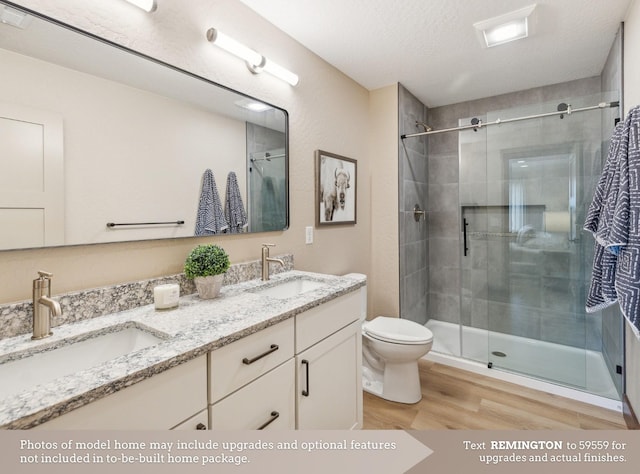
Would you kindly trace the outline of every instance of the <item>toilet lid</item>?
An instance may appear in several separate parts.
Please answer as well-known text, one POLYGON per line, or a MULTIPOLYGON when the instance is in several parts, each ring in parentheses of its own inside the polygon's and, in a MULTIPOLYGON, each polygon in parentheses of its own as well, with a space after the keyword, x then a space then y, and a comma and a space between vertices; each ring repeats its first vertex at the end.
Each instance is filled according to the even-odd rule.
POLYGON ((408 344, 424 344, 432 341, 433 335, 429 329, 413 321, 397 318, 380 316, 362 325, 364 330, 368 335, 384 341, 408 344))

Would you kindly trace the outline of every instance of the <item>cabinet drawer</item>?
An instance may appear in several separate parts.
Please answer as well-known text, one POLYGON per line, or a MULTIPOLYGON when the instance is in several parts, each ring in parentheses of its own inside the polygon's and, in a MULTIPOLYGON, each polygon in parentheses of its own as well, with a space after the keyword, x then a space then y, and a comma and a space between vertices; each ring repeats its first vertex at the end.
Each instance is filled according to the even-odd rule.
POLYGON ((296 353, 299 353, 312 345, 325 338, 358 319, 361 312, 361 291, 355 291, 314 308, 300 314, 296 315, 296 353))
POLYGON ((264 426, 264 429, 277 429, 290 430, 295 429, 295 362, 291 358, 289 361, 215 404, 210 407, 210 427, 215 430, 227 430, 231 429, 248 430, 254 430, 264 426))
POLYGON ((207 407, 206 392, 206 357, 202 356, 144 380, 75 410, 62 415, 34 428, 36 429, 141 430, 167 430, 207 407))
POLYGON ((294 320, 292 318, 283 322, 253 334, 210 353, 209 403, 214 403, 234 391, 249 383, 258 377, 293 357, 294 341, 294 320))
POLYGON ((172 430, 208 430, 208 410, 206 409, 183 422, 172 428, 172 430))

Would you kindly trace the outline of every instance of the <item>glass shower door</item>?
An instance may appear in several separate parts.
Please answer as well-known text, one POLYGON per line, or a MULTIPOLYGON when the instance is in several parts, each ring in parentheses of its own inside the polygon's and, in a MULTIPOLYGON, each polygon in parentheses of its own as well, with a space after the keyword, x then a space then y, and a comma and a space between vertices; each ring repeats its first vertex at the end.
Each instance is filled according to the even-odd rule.
MULTIPOLYGON (((601 167, 602 123, 600 111, 596 110, 562 117, 553 116, 483 127, 459 132, 461 227, 463 236, 461 309, 462 321, 461 340, 463 357, 487 363, 491 367, 590 391, 589 375, 596 373, 591 353, 602 356, 602 322, 600 313, 586 314, 584 310, 585 294, 588 289, 592 259, 593 239, 581 229, 601 167)), ((478 118, 484 123, 545 113, 556 109, 558 104, 554 102, 493 112, 478 118)), ((572 107, 583 107, 601 102, 599 95, 572 99, 572 107)), ((470 118, 461 120, 461 126, 470 124, 470 118)))
MULTIPOLYGON (((578 192, 584 192, 582 163, 594 156, 600 147, 600 113, 584 113, 562 119, 557 116, 533 119, 491 127, 487 131, 487 200, 491 205, 488 236, 488 363, 495 367, 579 388, 586 388, 587 317, 584 309, 585 291, 588 286, 584 246, 580 228, 588 205, 583 198, 578 211, 578 192)), ((548 103, 489 114, 488 120, 534 115, 555 109, 556 104, 548 103)))

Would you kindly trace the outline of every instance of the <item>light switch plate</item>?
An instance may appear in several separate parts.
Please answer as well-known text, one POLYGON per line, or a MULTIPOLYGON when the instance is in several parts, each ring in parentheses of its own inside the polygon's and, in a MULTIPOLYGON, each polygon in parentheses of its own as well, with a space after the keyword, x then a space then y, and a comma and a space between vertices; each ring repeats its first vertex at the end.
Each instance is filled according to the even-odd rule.
POLYGON ((308 244, 312 244, 313 242, 313 227, 311 226, 307 226, 305 229, 305 243, 308 244))

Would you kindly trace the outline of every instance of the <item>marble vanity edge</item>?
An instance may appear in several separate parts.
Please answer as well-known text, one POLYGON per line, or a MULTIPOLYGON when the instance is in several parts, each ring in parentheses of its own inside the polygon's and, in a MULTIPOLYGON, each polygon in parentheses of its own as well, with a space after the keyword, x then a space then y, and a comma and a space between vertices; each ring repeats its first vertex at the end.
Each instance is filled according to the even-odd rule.
MULTIPOLYGON (((119 312, 153 303, 153 288, 158 285, 169 283, 179 283, 181 296, 192 294, 196 292, 194 282, 187 279, 184 273, 78 291, 61 294, 54 294, 53 298, 61 303, 62 315, 51 320, 52 327, 119 312)), ((12 337, 23 334, 27 334, 32 331, 33 305, 31 299, 18 302, 0 305, 0 339, 12 337)), ((261 274, 261 260, 255 260, 231 265, 225 276, 223 285, 231 285, 258 278, 261 274)), ((284 268, 277 265, 271 265, 271 273, 276 274, 293 270, 293 254, 286 254, 276 256, 285 262, 284 268)))
POLYGON ((341 288, 332 288, 331 293, 296 305, 280 312, 276 315, 241 328, 222 337, 198 345, 182 352, 178 349, 176 354, 157 362, 153 362, 142 368, 134 370, 107 382, 95 382, 95 386, 61 401, 49 404, 43 404, 43 407, 22 415, 15 414, 10 421, 2 425, 0 429, 28 429, 37 426, 72 410, 76 409, 142 381, 148 378, 239 340, 341 296, 351 293, 366 285, 366 279, 352 279, 348 285, 341 288))

